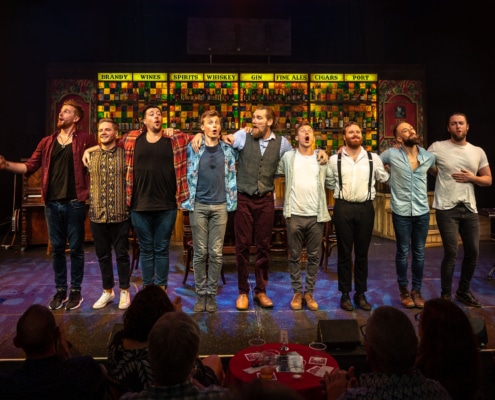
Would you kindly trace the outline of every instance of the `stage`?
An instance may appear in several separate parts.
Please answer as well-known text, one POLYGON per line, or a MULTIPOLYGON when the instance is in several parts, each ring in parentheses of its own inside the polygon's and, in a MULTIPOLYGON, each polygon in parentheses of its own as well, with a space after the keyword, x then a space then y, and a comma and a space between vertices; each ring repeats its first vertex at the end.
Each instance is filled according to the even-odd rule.
MULTIPOLYGON (((273 252, 267 293, 274 303, 274 309, 262 309, 255 303, 251 291, 249 310, 244 312, 235 310, 235 301, 237 297, 237 273, 234 256, 224 256, 225 286, 220 279, 217 300, 220 309, 215 313, 192 313, 195 298, 193 273, 189 274, 187 282, 183 286, 184 270, 183 246, 174 245, 171 249, 171 256, 168 292, 170 297, 181 296, 184 311, 192 316, 200 326, 203 335, 200 351, 201 356, 214 353, 228 359, 239 350, 247 346, 250 338, 261 336, 268 342, 278 342, 280 329, 287 329, 290 343, 307 344, 316 339, 318 320, 331 320, 354 319, 362 326, 371 313, 358 309, 348 313, 340 308, 340 293, 337 289, 336 262, 337 251, 335 247, 329 260, 327 273, 321 267, 318 273, 315 297, 320 309, 315 312, 307 310, 292 311, 289 305, 293 294, 290 284, 285 252, 273 252)), ((16 364, 23 358, 23 353, 12 344, 17 320, 26 308, 33 303, 48 305, 55 292, 51 258, 46 253, 46 246, 32 246, 22 252, 16 248, 0 249, 0 357, 4 367, 16 364)), ((58 310, 53 311, 57 321, 63 325, 69 340, 77 351, 104 360, 107 354, 107 342, 115 324, 121 323, 123 311, 118 309, 118 287, 114 302, 99 310, 93 310, 92 306, 101 294, 102 288, 99 268, 92 244, 88 242, 85 247, 85 262, 86 266, 82 292, 84 300, 80 308, 72 311, 58 310)), ((367 298, 374 308, 384 304, 402 308, 417 327, 414 316, 420 309, 404 309, 400 304, 394 264, 395 241, 373 236, 369 254, 369 274, 367 298)), ((457 302, 466 312, 470 318, 483 318, 488 340, 486 349, 495 349, 495 278, 488 281, 487 276, 495 261, 495 242, 484 239, 480 244, 480 257, 471 288, 484 306, 480 309, 467 307, 457 302)), ((441 247, 426 248, 426 260, 422 293, 425 299, 440 296, 440 264, 443 251, 441 247)), ((352 351, 332 353, 343 367, 356 361, 355 355, 364 363, 364 350, 359 346, 352 351)), ((131 282, 131 298, 142 285, 139 267, 133 271, 131 282)), ((454 278, 453 292, 457 289, 462 251, 460 247, 454 278)), ((250 283, 254 288, 254 274, 250 273, 250 283)))

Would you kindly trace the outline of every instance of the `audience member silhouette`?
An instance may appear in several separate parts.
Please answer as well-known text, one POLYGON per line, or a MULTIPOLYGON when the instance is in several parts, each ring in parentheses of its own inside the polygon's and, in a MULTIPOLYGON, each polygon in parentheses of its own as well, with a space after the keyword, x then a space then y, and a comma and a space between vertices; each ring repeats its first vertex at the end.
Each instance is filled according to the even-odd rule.
MULTIPOLYGON (((136 294, 129 307, 125 312, 123 318, 123 329, 116 333, 109 344, 108 355, 108 376, 121 385, 121 391, 140 392, 151 384, 153 377, 149 361, 148 335, 156 321, 165 313, 181 310, 181 298, 177 297, 172 303, 167 295, 160 286, 152 284, 146 286, 136 294)), ((195 369, 194 378, 198 386, 218 385, 222 383, 224 375, 221 359, 216 355, 210 355, 202 360, 198 358, 195 361, 195 369)))
POLYGON ((290 387, 277 381, 271 380, 271 381, 259 379, 256 379, 251 382, 242 386, 242 388, 234 392, 233 397, 238 400, 253 400, 251 399, 260 400, 303 400, 302 395, 290 387))
POLYGON ((2 399, 48 399, 52 400, 63 399, 85 399, 92 400, 106 398, 106 383, 102 369, 91 356, 82 356, 72 357, 63 331, 58 327, 51 311, 43 305, 36 304, 29 307, 22 315, 18 321, 14 343, 16 347, 22 348, 26 355, 26 359, 22 367, 9 373, 0 374, 0 395, 2 399))
POLYGON ((354 375, 353 367, 349 371, 337 370, 330 374, 325 374, 324 383, 328 400, 364 399, 369 400, 386 400, 390 399, 413 400, 422 399, 441 400, 452 399, 445 388, 437 381, 427 378, 418 370, 413 369, 417 352, 418 340, 412 323, 406 314, 399 309, 389 306, 380 306, 373 312, 362 330, 365 340, 367 360, 372 369, 371 373, 361 374, 358 380, 354 375))
POLYGON ((153 376, 153 383, 140 393, 126 393, 120 399, 155 399, 164 398, 173 400, 184 399, 192 400, 197 399, 231 399, 231 394, 228 389, 214 385, 205 388, 201 388, 194 384, 192 377, 198 355, 201 334, 198 326, 191 317, 181 311, 165 313, 155 324, 148 335, 149 363, 153 376))
POLYGON ((416 361, 416 367, 420 369, 426 377, 439 381, 448 391, 454 400, 467 400, 480 399, 482 378, 481 361, 475 335, 470 322, 464 311, 453 302, 439 298, 426 301, 423 311, 419 314, 418 323, 419 346, 416 361))

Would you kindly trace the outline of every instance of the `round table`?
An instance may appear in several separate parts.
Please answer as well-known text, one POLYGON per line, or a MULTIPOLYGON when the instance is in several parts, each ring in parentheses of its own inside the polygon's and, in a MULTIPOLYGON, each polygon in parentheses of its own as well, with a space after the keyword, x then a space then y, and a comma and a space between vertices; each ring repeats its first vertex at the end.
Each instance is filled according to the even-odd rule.
MULTIPOLYGON (((288 372, 275 372, 275 379, 280 382, 289 386, 301 394, 306 399, 312 399, 321 398, 322 392, 321 378, 307 371, 317 365, 309 363, 312 352, 310 348, 306 345, 296 344, 289 344, 287 353, 296 352, 303 357, 305 363, 304 368, 304 372, 299 379, 295 379, 292 373, 288 372)), ((258 352, 260 348, 248 347, 236 353, 230 361, 228 367, 226 375, 226 382, 227 386, 236 387, 242 387, 243 384, 250 382, 258 378, 257 373, 248 373, 243 370, 252 367, 253 362, 247 359, 246 354, 258 352)), ((326 358, 326 367, 338 368, 338 364, 334 358, 325 352, 321 352, 317 356, 326 358)), ((266 351, 275 350, 279 353, 281 347, 281 343, 269 343, 264 345, 262 351, 266 351)))

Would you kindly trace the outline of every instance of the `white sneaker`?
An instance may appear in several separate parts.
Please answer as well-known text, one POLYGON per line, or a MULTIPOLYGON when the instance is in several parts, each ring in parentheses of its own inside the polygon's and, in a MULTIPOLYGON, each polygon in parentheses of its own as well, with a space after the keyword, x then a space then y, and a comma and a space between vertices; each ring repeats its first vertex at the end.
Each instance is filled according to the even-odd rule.
POLYGON ((104 290, 100 298, 94 303, 93 308, 94 309, 99 309, 103 308, 114 299, 115 295, 113 289, 110 293, 104 290))
POLYGON ((131 301, 130 298, 130 294, 128 290, 122 289, 121 288, 120 295, 119 309, 127 309, 130 305, 131 301))

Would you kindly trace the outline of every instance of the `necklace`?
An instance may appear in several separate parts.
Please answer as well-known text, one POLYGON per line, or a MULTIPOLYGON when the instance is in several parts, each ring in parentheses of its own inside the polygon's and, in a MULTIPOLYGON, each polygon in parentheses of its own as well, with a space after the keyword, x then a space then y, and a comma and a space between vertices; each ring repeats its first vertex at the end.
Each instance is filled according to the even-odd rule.
MULTIPOLYGON (((61 144, 59 140, 59 142, 61 145, 62 149, 65 149, 67 143, 72 137, 72 133, 68 135, 67 134, 65 141, 64 140, 61 144)), ((59 136, 60 138, 60 133, 59 136)))

